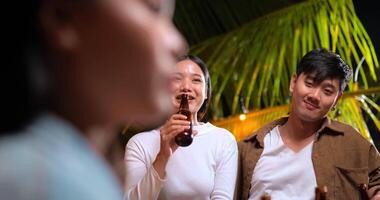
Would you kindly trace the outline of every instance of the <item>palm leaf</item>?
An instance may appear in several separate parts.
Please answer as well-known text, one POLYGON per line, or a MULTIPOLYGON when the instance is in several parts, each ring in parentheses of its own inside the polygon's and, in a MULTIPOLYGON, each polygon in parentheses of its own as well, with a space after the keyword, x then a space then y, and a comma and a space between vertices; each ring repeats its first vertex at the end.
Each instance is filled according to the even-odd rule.
POLYGON ((366 31, 355 13, 355 9, 351 0, 309 0, 281 9, 260 17, 238 28, 223 35, 211 38, 192 47, 191 52, 203 58, 209 67, 215 96, 214 95, 211 108, 214 123, 227 128, 236 134, 237 138, 241 138, 274 118, 285 115, 288 111, 287 106, 281 106, 289 103, 288 90, 290 77, 295 70, 297 63, 303 55, 312 49, 322 47, 329 49, 340 54, 343 59, 351 66, 357 66, 362 57, 366 61, 359 71, 360 78, 358 83, 349 83, 348 91, 356 95, 346 96, 339 105, 338 110, 329 115, 334 118, 352 125, 360 131, 369 140, 369 131, 362 114, 366 113, 376 125, 378 130, 379 122, 378 117, 371 111, 378 108, 372 99, 366 96, 357 95, 358 91, 362 92, 376 84, 379 65, 372 43, 366 31), (244 97, 244 106, 253 112, 248 114, 244 122, 238 119, 239 110, 239 101, 240 97, 244 97))
POLYGON ((244 97, 246 107, 251 110, 285 104, 288 99, 287 90, 291 73, 295 71, 296 64, 303 54, 314 48, 323 47, 335 50, 352 66, 360 62, 360 57, 365 57, 366 66, 360 69, 362 88, 368 88, 366 73, 368 71, 372 80, 377 80, 375 71, 378 67, 378 61, 372 43, 354 11, 351 0, 311 0, 302 2, 266 15, 222 36, 212 38, 192 47, 191 52, 203 58, 209 66, 215 96, 211 107, 214 119, 225 117, 231 114, 240 113, 238 101, 240 95, 244 97), (223 113, 222 108, 227 104, 231 113, 223 113), (227 102, 222 103, 222 99, 227 102))

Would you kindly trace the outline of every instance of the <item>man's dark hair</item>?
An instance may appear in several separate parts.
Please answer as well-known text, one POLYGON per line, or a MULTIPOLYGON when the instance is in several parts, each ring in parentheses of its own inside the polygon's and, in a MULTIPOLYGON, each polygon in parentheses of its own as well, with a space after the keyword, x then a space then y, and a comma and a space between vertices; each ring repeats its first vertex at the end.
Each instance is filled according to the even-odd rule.
POLYGON ((352 75, 352 69, 343 61, 339 55, 328 50, 322 48, 318 48, 311 51, 306 54, 301 60, 297 67, 296 71, 297 77, 301 74, 310 75, 313 77, 313 81, 319 83, 324 80, 334 78, 338 78, 339 80, 340 91, 343 92, 348 83, 351 79, 352 75))
POLYGON ((199 66, 202 71, 205 78, 206 83, 206 94, 207 100, 206 98, 198 112, 198 116, 197 117, 199 121, 203 121, 208 108, 211 97, 212 92, 211 85, 211 81, 208 69, 207 69, 206 65, 199 57, 191 55, 184 55, 177 58, 177 62, 179 62, 185 60, 190 60, 199 66))

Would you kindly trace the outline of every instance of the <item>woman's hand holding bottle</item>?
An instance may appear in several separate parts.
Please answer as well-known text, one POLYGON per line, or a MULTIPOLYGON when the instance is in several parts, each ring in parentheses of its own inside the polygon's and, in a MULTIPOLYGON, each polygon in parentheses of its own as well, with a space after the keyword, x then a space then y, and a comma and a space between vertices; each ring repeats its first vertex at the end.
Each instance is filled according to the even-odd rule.
MULTIPOLYGON (((171 155, 175 152, 178 147, 178 146, 175 142, 174 138, 179 134, 185 131, 186 130, 190 129, 190 121, 188 121, 186 116, 181 114, 173 114, 160 129, 160 150, 153 164, 153 166, 157 172, 162 179, 165 175, 165 168, 168 161, 171 155)), ((196 133, 197 132, 193 130, 193 137, 196 133)))

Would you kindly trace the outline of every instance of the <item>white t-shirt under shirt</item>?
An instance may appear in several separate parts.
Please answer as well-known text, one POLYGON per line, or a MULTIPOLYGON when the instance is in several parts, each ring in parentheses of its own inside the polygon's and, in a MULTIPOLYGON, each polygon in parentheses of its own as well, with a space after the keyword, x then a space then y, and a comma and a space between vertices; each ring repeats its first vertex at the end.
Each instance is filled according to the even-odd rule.
POLYGON ((293 151, 284 144, 277 126, 266 135, 264 139, 264 149, 262 154, 256 165, 253 174, 251 183, 250 196, 250 200, 258 200, 263 194, 269 194, 272 198, 272 200, 313 200, 315 196, 315 187, 317 186, 316 179, 311 156, 312 151, 313 141, 297 153, 293 151))
POLYGON ((170 158, 166 167, 166 175, 165 180, 160 179, 157 173, 152 166, 160 147, 160 136, 158 130, 140 133, 131 138, 126 147, 125 159, 127 172, 125 199, 137 199, 146 200, 150 199, 187 200, 228 199, 233 198, 237 169, 237 145, 234 136, 228 131, 224 129, 216 127, 209 123, 199 125, 192 128, 198 132, 191 145, 187 147, 179 147, 170 158))

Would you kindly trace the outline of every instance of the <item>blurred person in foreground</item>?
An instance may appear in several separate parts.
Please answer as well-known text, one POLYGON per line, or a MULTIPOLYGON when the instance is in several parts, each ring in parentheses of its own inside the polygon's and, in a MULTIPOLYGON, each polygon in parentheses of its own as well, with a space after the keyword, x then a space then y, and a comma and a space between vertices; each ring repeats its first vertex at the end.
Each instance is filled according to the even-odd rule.
POLYGON ((215 126, 204 119, 211 97, 211 82, 209 73, 203 61, 196 56, 186 55, 178 58, 177 71, 173 74, 171 84, 172 91, 171 95, 173 108, 178 111, 183 103, 181 96, 187 94, 190 116, 185 113, 181 114, 173 112, 164 124, 156 129, 140 133, 131 138, 126 146, 125 160, 127 172, 125 198, 133 200, 157 199, 184 200, 233 199, 237 168, 237 144, 235 138, 228 130, 215 126), (175 137, 186 130, 193 131, 193 140, 189 146, 178 146, 190 144, 183 142, 175 143, 175 137))
POLYGON ((351 126, 328 118, 327 115, 330 110, 334 109, 352 75, 352 71, 338 55, 325 49, 315 49, 306 54, 301 60, 297 67, 296 73, 292 77, 290 82, 291 102, 291 107, 289 116, 271 122, 243 140, 239 142, 239 170, 237 186, 238 199, 257 199, 266 194, 271 196, 273 200, 315 200, 315 188, 327 186, 327 199, 332 200, 361 199, 360 185, 365 184, 369 187, 368 195, 373 200, 378 200, 380 196, 380 156, 375 147, 363 137, 351 126))
POLYGON ((24 200, 69 199, 107 200, 122 199, 122 187, 105 156, 109 148, 117 138, 118 129, 123 124, 134 121, 140 124, 149 125, 160 124, 172 110, 169 95, 169 87, 170 75, 174 69, 177 55, 184 53, 185 47, 183 39, 171 23, 171 17, 174 1, 114 0, 28 0, 24 2, 7 3, 7 8, 18 13, 18 17, 10 19, 3 27, 7 40, 2 47, 6 50, 1 77, 1 111, 4 117, 0 126, 0 199, 24 200))

